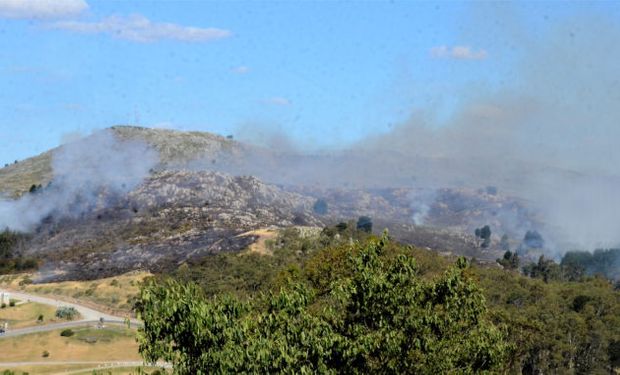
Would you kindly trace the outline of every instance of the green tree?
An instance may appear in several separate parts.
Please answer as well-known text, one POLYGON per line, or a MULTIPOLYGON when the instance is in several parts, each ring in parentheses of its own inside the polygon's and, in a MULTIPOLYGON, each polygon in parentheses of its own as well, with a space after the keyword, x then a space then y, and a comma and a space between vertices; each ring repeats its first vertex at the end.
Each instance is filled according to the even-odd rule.
POLYGON ((562 277, 561 267, 551 259, 547 259, 542 254, 539 258, 538 263, 532 263, 523 268, 525 274, 533 278, 542 278, 544 282, 548 282, 552 280, 560 280, 562 277))
POLYGON ((519 268, 520 259, 519 258, 517 254, 512 252, 508 250, 504 254, 502 259, 499 259, 496 261, 506 269, 509 269, 514 270, 519 268))
MULTIPOLYGON (((501 331, 486 318, 485 298, 468 275, 468 263, 462 258, 441 277, 434 281, 421 280, 413 257, 402 254, 385 254, 390 242, 385 234, 380 240, 372 238, 365 242, 338 248, 337 268, 332 268, 330 281, 325 279, 318 290, 310 279, 293 281, 279 290, 244 302, 229 296, 207 298, 197 285, 180 283, 173 280, 151 281, 143 286, 136 308, 145 324, 139 335, 140 351, 146 361, 167 360, 182 374, 229 373, 356 373, 369 372, 396 373, 442 373, 449 372, 470 373, 498 369, 504 361, 508 347, 501 331)), ((326 250, 316 254, 324 259, 326 250)))
POLYGON ((359 230, 369 233, 371 233, 373 224, 371 218, 367 216, 360 216, 357 221, 356 228, 359 230))
POLYGON ((479 247, 486 248, 490 245, 491 235, 491 230, 489 225, 486 225, 481 228, 477 228, 474 233, 476 237, 481 239, 482 241, 479 247))

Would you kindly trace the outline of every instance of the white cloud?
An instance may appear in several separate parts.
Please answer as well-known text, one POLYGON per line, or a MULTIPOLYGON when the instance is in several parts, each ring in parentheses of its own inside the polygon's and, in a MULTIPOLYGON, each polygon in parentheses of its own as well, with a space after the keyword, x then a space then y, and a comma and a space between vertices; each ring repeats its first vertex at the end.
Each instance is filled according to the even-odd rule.
POLYGON ((264 100, 264 103, 277 106, 287 106, 291 105, 291 101, 289 99, 282 97, 272 97, 264 100))
POLYGON ((160 40, 175 40, 189 42, 207 42, 226 38, 232 35, 231 31, 215 28, 204 28, 183 26, 171 23, 163 23, 153 22, 141 15, 133 15, 128 17, 118 16, 113 16, 104 18, 97 22, 71 21, 61 21, 50 24, 50 28, 90 34, 97 34, 102 33, 109 34, 117 38, 129 40, 137 42, 154 42, 160 40))
POLYGON ((246 66, 236 66, 238 67, 234 67, 230 70, 234 73, 239 74, 245 74, 249 72, 250 70, 250 68, 246 66))
POLYGON ((0 18, 27 19, 37 19, 62 18, 74 16, 79 14, 88 8, 88 4, 83 0, 0 0, 0 18))
POLYGON ((438 58, 446 58, 468 60, 479 60, 486 59, 488 55, 487 51, 483 49, 476 51, 468 46, 455 46, 451 47, 445 46, 438 46, 431 49, 431 56, 438 58))

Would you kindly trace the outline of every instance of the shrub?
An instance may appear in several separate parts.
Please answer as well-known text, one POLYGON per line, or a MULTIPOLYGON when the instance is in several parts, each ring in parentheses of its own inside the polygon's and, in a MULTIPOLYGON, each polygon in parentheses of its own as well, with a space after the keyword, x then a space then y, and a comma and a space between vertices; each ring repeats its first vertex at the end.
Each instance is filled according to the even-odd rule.
POLYGON ((7 305, 6 304, 6 303, 3 302, 0 306, 0 308, 4 309, 4 307, 5 309, 7 305))
POLYGON ((46 358, 49 357, 50 353, 46 350, 44 352, 43 350, 42 357, 46 358))
POLYGON ((63 329, 65 330, 61 331, 60 336, 65 337, 70 337, 74 335, 74 331, 71 329, 63 329))
POLYGON ((9 306, 12 307, 14 307, 16 304, 16 300, 11 299, 9 302, 9 306))
POLYGON ((58 318, 62 319, 71 320, 77 317, 78 313, 76 309, 74 307, 62 306, 56 310, 55 316, 58 318))

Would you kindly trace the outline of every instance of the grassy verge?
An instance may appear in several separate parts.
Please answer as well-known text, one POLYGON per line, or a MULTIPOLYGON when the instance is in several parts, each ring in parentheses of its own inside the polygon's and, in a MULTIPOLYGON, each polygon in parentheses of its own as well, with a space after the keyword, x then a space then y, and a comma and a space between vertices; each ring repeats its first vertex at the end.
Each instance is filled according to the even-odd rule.
POLYGON ((60 330, 39 333, 21 336, 0 340, 0 346, 1 360, 6 362, 79 361, 126 361, 141 360, 138 350, 138 345, 135 339, 135 331, 117 327, 109 327, 104 329, 84 328, 73 329, 74 335, 70 337, 60 336, 60 330), (44 356, 45 351, 48 355, 44 356))
POLYGON ((55 314, 56 308, 46 305, 32 302, 28 302, 23 304, 19 304, 15 306, 10 306, 0 309, 0 326, 6 321, 11 329, 21 328, 33 326, 40 324, 48 323, 56 321, 55 314), (40 316, 44 319, 39 320, 40 316))

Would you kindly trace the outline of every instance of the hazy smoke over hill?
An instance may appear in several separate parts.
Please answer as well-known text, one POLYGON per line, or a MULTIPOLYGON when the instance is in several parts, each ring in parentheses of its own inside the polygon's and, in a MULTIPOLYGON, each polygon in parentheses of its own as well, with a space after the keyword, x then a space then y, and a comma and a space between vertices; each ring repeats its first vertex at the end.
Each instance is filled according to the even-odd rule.
POLYGON ((107 205, 124 193, 130 191, 148 175, 151 168, 155 167, 159 160, 157 153, 142 142, 117 140, 110 131, 102 131, 83 139, 65 145, 54 153, 52 164, 54 177, 50 185, 42 188, 34 193, 28 193, 18 200, 0 201, 0 228, 8 227, 14 230, 32 230, 45 218, 51 215, 76 217, 93 208, 107 205))
MULTIPOLYGON (((600 246, 617 246, 620 242, 620 181, 619 173, 620 149, 616 144, 620 139, 620 70, 617 66, 620 52, 616 47, 620 32, 618 25, 601 17, 581 17, 550 27, 546 34, 527 37, 527 25, 519 25, 515 18, 506 19, 505 8, 480 18, 494 21, 498 44, 515 45, 522 54, 515 75, 520 78, 518 86, 493 89, 474 84, 464 92, 458 109, 445 121, 433 109, 416 107, 409 120, 387 133, 369 137, 345 150, 307 154, 291 151, 289 142, 283 142, 280 134, 275 139, 289 146, 278 156, 254 151, 244 160, 223 160, 217 168, 237 173, 256 175, 266 180, 281 183, 332 186, 413 186, 427 188, 454 186, 482 187, 488 185, 498 186, 500 191, 526 198, 540 211, 547 226, 544 232, 552 237, 550 242, 563 250, 575 246, 592 248, 600 246)), ((425 211, 431 203, 417 197, 412 203, 425 211)))
MULTIPOLYGON (((525 199, 540 213, 544 228, 539 228, 513 207, 497 210, 493 219, 482 215, 480 225, 491 219, 500 220, 517 235, 531 229, 541 230, 548 246, 563 251, 575 247, 588 248, 618 246, 620 242, 620 148, 616 146, 620 137, 620 68, 620 49, 616 48, 620 35, 620 27, 602 17, 583 17, 545 28, 545 34, 527 35, 528 25, 522 25, 500 6, 489 13, 485 8, 477 21, 490 24, 488 34, 494 35, 496 44, 516 46, 518 64, 513 73, 518 84, 508 87, 472 83, 463 91, 444 93, 462 98, 448 116, 422 104, 413 106, 411 117, 388 132, 375 135, 341 149, 309 153, 298 150, 284 133, 260 141, 268 148, 248 147, 241 152, 191 161, 189 168, 219 170, 236 175, 252 175, 273 183, 324 187, 365 188, 398 187, 415 188, 421 193, 411 197, 415 223, 423 223, 436 198, 435 189, 446 187, 482 188, 489 185, 498 187, 500 192, 525 199)), ((84 207, 100 204, 102 198, 125 192, 139 183, 158 162, 158 156, 143 143, 120 142, 107 132, 68 145, 54 157, 54 181, 51 187, 17 201, 0 203, 0 225, 21 229, 31 228, 43 218, 60 210, 74 215, 83 212, 84 207)), ((246 128, 240 139, 252 139, 253 131, 246 128)), ((482 65, 484 60, 453 62, 482 65)), ((490 45, 488 59, 496 58, 490 45)))

